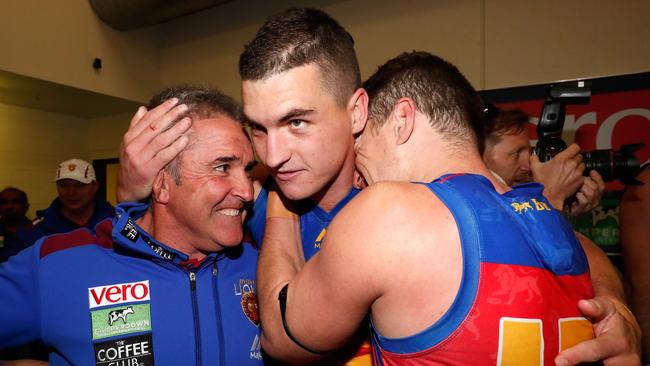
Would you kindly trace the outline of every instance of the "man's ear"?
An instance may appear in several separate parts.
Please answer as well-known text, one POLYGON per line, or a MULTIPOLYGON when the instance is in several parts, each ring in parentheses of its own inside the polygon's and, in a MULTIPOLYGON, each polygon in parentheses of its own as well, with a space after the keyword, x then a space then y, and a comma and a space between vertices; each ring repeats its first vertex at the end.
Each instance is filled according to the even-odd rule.
POLYGON ((368 116, 368 104, 369 98, 367 92, 362 88, 358 88, 350 99, 348 105, 348 109, 352 115, 352 133, 356 135, 363 131, 364 127, 365 128, 368 116))
POLYGON ((173 179, 166 171, 162 170, 157 173, 154 179, 152 190, 152 195, 154 202, 164 204, 168 203, 170 198, 170 185, 174 184, 173 179))
POLYGON ((415 126, 416 110, 416 103, 410 98, 402 98, 397 101, 393 110, 393 117, 394 121, 392 126, 394 135, 396 140, 396 144, 400 145, 406 143, 409 139, 415 126))

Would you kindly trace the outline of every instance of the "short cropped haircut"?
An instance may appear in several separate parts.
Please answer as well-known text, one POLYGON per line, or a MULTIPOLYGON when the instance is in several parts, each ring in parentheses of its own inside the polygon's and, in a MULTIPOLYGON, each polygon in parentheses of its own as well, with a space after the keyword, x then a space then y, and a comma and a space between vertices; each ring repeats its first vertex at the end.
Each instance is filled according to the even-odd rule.
MULTIPOLYGON (((209 119, 224 116, 232 119, 243 124, 243 116, 241 106, 230 97, 215 89, 202 86, 181 85, 168 88, 161 91, 150 99, 146 109, 151 110, 165 101, 174 97, 178 99, 178 104, 184 104, 188 106, 188 110, 168 127, 169 128, 186 116, 196 120, 209 119)), ((181 185, 181 163, 183 152, 182 150, 175 158, 166 165, 164 169, 171 175, 177 185, 181 185)))
POLYGON ((477 146, 482 152, 484 140, 484 121, 480 97, 468 81, 454 65, 432 54, 414 51, 409 53, 404 53, 390 60, 379 68, 363 85, 370 97, 368 124, 371 132, 375 132, 386 122, 396 103, 400 98, 409 97, 415 102, 417 110, 429 117, 431 127, 460 147, 470 144, 477 146))
POLYGON ((243 81, 258 81, 303 65, 314 63, 319 67, 323 85, 335 98, 339 105, 345 105, 351 96, 361 84, 359 65, 355 54, 353 38, 339 23, 323 11, 310 8, 292 8, 273 16, 260 28, 252 41, 246 45, 239 61, 239 72, 243 81))
POLYGON ((498 142, 501 136, 508 135, 518 134, 524 131, 529 120, 530 116, 522 110, 517 108, 505 110, 495 107, 495 110, 492 114, 491 118, 486 118, 485 126, 487 141, 493 140, 494 142, 498 142))

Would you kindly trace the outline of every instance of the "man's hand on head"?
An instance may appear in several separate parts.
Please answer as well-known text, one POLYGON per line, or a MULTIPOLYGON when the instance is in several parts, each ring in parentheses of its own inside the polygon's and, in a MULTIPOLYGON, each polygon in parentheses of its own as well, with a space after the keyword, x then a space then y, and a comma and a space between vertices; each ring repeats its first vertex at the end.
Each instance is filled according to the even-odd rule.
POLYGON ((544 195, 554 207, 559 210, 563 210, 565 200, 575 194, 584 183, 583 173, 585 168, 580 152, 580 148, 577 144, 573 143, 565 150, 559 153, 554 157, 546 162, 542 163, 536 155, 531 156, 530 165, 533 176, 533 180, 544 185, 544 195))
POLYGON ((635 317, 623 303, 611 296, 598 296, 590 300, 580 300, 578 306, 583 315, 592 321, 594 327, 595 339, 582 342, 560 353, 555 359, 556 365, 561 366, 577 365, 586 362, 593 362, 602 360, 605 366, 632 366, 641 365, 640 350, 641 331, 635 317))
POLYGON ((584 177, 584 182, 576 194, 576 200, 569 206, 569 214, 573 217, 579 216, 593 209, 599 205, 605 188, 605 182, 599 173, 595 170, 591 170, 588 177, 584 177))
POLYGON ((120 169, 118 179, 117 195, 118 201, 137 201, 145 198, 151 193, 153 181, 156 174, 180 152, 187 146, 188 138, 183 134, 191 127, 191 121, 187 116, 169 128, 169 126, 188 110, 186 105, 177 105, 178 101, 175 97, 148 111, 145 107, 140 107, 133 117, 129 127, 123 138, 120 150, 120 169))

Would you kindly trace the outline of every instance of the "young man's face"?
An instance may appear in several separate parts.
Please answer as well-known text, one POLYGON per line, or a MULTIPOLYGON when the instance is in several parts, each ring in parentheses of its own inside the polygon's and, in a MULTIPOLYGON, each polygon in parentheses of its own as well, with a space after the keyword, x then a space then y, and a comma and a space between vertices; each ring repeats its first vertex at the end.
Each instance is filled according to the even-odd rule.
POLYGON ((212 252, 237 245, 242 241, 242 217, 245 204, 253 199, 253 186, 248 174, 253 162, 252 148, 240 124, 226 116, 196 121, 193 125, 188 148, 182 153, 180 174, 181 184, 177 186, 170 177, 168 209, 179 231, 183 230, 186 241, 202 252, 212 252))
POLYGON ((330 91, 326 90, 321 79, 321 70, 314 64, 308 64, 291 69, 263 80, 243 82, 242 92, 245 115, 251 120, 253 144, 257 153, 284 194, 293 201, 312 197, 321 193, 329 188, 333 181, 337 180, 345 163, 352 164, 353 137, 351 116, 347 106, 340 105, 330 91))
POLYGON ((496 142, 487 142, 485 151, 483 155, 484 160, 489 169, 497 173, 500 177, 504 179, 508 185, 514 185, 531 181, 530 174, 530 162, 531 150, 529 136, 525 129, 518 133, 501 135, 496 142))

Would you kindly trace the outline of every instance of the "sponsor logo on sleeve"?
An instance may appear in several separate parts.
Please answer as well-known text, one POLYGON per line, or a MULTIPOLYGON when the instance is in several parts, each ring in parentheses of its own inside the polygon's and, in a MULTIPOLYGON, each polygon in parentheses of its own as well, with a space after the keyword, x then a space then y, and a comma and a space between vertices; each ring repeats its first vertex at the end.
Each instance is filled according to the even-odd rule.
POLYGON ((138 239, 140 235, 133 221, 129 218, 120 233, 125 237, 133 242, 137 242, 138 239))
POLYGON ((241 296, 241 303, 242 309, 248 320, 256 326, 259 326, 260 321, 259 317, 258 308, 258 304, 256 294, 256 284, 254 280, 248 279, 240 279, 238 284, 235 284, 235 295, 241 296))
POLYGON ((109 285, 88 288, 89 308, 94 308, 103 306, 116 305, 132 302, 145 301, 150 300, 149 280, 144 281, 109 285))
POLYGON ((154 366, 152 335, 150 334, 139 335, 127 338, 98 343, 94 344, 95 357, 97 366, 154 366))
POLYGON ((93 340, 101 339, 121 335, 138 332, 148 331, 152 330, 151 325, 150 304, 135 304, 124 307, 117 307, 107 308, 99 310, 91 311, 92 335, 93 340))

